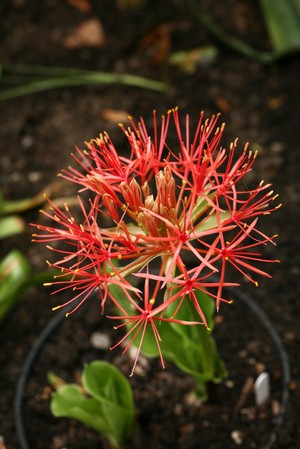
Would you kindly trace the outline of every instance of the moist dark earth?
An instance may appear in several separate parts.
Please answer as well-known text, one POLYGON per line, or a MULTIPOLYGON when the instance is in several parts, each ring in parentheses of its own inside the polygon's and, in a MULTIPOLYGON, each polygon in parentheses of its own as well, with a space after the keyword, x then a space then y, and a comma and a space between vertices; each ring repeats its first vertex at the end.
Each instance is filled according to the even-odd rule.
MULTIPOLYGON (((261 279, 257 288, 243 281, 243 289, 269 317, 285 348, 290 363, 291 377, 288 386, 289 397, 280 429, 274 427, 281 400, 283 373, 277 350, 259 319, 237 298, 233 306, 224 305, 217 319, 216 337, 230 376, 223 384, 212 388, 210 401, 200 405, 192 398, 193 381, 169 363, 163 372, 156 361, 151 361, 131 379, 137 405, 140 436, 132 447, 171 449, 265 448, 275 432, 274 448, 300 448, 299 415, 300 411, 299 360, 299 224, 300 220, 299 157, 299 96, 299 53, 295 53, 268 64, 241 55, 214 38, 201 24, 184 1, 110 1, 2 0, 0 6, 0 59, 2 64, 22 64, 134 74, 166 83, 166 90, 162 92, 119 84, 67 87, 22 96, 1 102, 0 138, 1 142, 1 193, 9 200, 31 197, 45 191, 60 201, 74 196, 75 189, 56 179, 56 174, 71 163, 70 153, 76 145, 83 148, 86 141, 107 130, 116 146, 123 145, 122 134, 117 124, 129 115, 150 121, 154 108, 159 115, 178 105, 182 118, 187 112, 193 122, 203 109, 208 117, 219 111, 226 127, 222 144, 226 146, 238 136, 241 151, 246 141, 260 150, 252 178, 272 183, 282 207, 264 221, 263 228, 269 235, 278 234, 277 245, 265 247, 266 258, 280 259, 281 263, 267 266, 273 279, 261 279), (240 403, 244 386, 262 370, 268 371, 271 381, 270 402, 262 409, 256 408, 252 392, 240 403), (68 38, 88 19, 95 19, 102 25, 103 35, 93 48, 85 42, 71 48, 68 38), (213 46, 217 51, 213 58, 199 58, 190 72, 171 64, 170 56, 176 52, 208 47, 213 46), (56 188, 48 188, 55 180, 56 188)), ((24 423, 29 446, 33 449, 108 448, 107 444, 96 433, 73 421, 53 419, 49 411, 49 389, 46 376, 50 369, 70 381, 75 381, 84 363, 95 358, 107 358, 117 364, 127 376, 130 370, 127 359, 116 352, 94 350, 89 343, 91 334, 96 330, 109 331, 96 302, 91 301, 75 315, 60 324, 43 349, 33 369, 24 397, 24 423)), ((52 317, 53 298, 48 289, 41 286, 25 291, 0 327, 0 434, 7 449, 16 449, 20 447, 13 419, 13 407, 16 385, 27 355, 40 333, 52 317)), ((248 0, 220 2, 216 0, 202 0, 201 7, 224 31, 261 51, 269 51, 271 46, 258 3, 248 0)), ((1 241, 1 258, 15 247, 27 257, 36 273, 46 269, 47 250, 32 244, 30 223, 40 220, 38 208, 22 214, 28 225, 25 233, 1 241)))

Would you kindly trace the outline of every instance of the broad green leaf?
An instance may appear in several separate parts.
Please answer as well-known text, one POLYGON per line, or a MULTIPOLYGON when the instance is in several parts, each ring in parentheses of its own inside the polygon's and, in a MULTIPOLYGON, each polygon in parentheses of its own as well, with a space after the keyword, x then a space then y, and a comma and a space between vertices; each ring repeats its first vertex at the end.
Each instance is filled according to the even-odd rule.
POLYGON ((98 400, 101 404, 102 413, 113 434, 115 434, 120 443, 125 440, 131 434, 135 414, 132 390, 128 380, 118 369, 111 364, 103 361, 94 361, 85 367, 83 371, 82 378, 83 385, 90 395, 98 400))
POLYGON ((30 273, 30 267, 28 262, 20 252, 13 250, 0 262, 0 321, 1 321, 14 304, 21 290, 25 288, 26 282, 30 273))
POLYGON ((99 401, 93 398, 89 398, 84 395, 81 388, 75 384, 67 384, 60 387, 57 391, 52 394, 51 403, 51 412, 56 417, 66 417, 76 419, 92 428, 100 433, 105 433, 107 425, 100 413, 100 408, 99 401))
POLYGON ((280 53, 284 53, 296 50, 300 50, 300 0, 260 0, 260 2, 265 21, 274 50, 280 53))
POLYGON ((85 366, 82 377, 83 384, 85 388, 92 396, 97 398, 100 400, 106 400, 116 402, 122 407, 128 409, 128 405, 133 410, 133 396, 131 387, 127 379, 118 369, 108 362, 102 361, 95 361, 85 366))
POLYGON ((12 216, 2 217, 0 219, 0 238, 6 238, 10 236, 24 232, 25 226, 25 222, 19 216, 11 215, 12 216))
MULTIPOLYGON (((57 390, 52 396, 51 407, 52 413, 56 416, 74 418, 91 427, 106 437, 116 447, 121 448, 134 431, 135 418, 135 414, 132 390, 128 381, 119 370, 109 363, 102 361, 95 361, 85 366, 82 375, 82 379, 83 389, 75 384, 63 384, 60 379, 57 390)), ((52 372, 50 378, 56 384, 58 378, 52 372)))
MULTIPOLYGON (((202 400, 207 399, 205 384, 210 381, 219 382, 228 375, 217 351, 216 344, 212 335, 203 325, 195 325, 191 326, 156 320, 155 323, 161 339, 160 346, 164 359, 171 361, 175 364, 183 371, 193 376, 197 385, 197 391, 202 400)), ((141 349, 141 353, 149 357, 159 357, 159 352, 152 328, 149 324, 144 336, 141 349)), ((213 329, 213 317, 215 310, 215 305, 213 300, 209 296, 202 292, 197 292, 198 301, 206 317, 209 326, 213 329)), ((186 297, 175 318, 191 321, 199 321, 199 317, 197 312, 190 299, 186 297)), ((111 292, 120 304, 126 311, 130 315, 134 314, 133 308, 124 295, 120 288, 113 286, 111 292)), ((177 304, 173 304, 168 310, 165 316, 171 318, 177 304)), ((132 343, 136 347, 139 345, 141 336, 139 334, 132 343)), ((130 331, 130 325, 128 325, 126 330, 130 331)))

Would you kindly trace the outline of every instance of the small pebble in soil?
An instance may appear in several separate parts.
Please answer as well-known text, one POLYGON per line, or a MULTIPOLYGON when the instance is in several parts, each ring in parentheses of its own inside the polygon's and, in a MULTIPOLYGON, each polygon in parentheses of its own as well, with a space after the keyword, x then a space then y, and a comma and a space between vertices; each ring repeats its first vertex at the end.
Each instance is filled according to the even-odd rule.
POLYGON ((259 374, 263 373, 266 369, 266 368, 265 364, 261 362, 257 362, 255 365, 255 369, 257 374, 259 374))
POLYGON ((238 355, 239 355, 239 357, 243 359, 247 357, 248 356, 248 352, 244 349, 240 351, 238 355))
POLYGON ((199 398, 196 395, 194 391, 192 391, 187 394, 186 394, 184 398, 184 402, 188 405, 197 407, 201 406, 201 402, 199 398))
POLYGON ((256 406, 260 406, 265 403, 269 399, 270 395, 270 378, 268 373, 266 372, 262 372, 258 377, 255 382, 254 387, 256 406))
POLYGON ((183 407, 181 403, 176 403, 174 409, 174 413, 179 416, 182 415, 183 407))
POLYGON ((281 405, 279 401, 277 400, 273 400, 271 405, 272 407, 272 415, 276 417, 280 415, 281 411, 281 405))
POLYGON ((231 437, 233 441, 234 441, 236 445, 241 445, 243 442, 243 437, 242 432, 239 431, 239 430, 235 430, 231 432, 231 437))
POLYGON ((28 181, 32 183, 33 183, 37 182, 41 180, 43 176, 43 173, 38 171, 33 171, 28 174, 28 181))
POLYGON ((110 338, 107 334, 100 332, 93 332, 90 337, 90 343, 93 348, 107 350, 105 349, 109 349, 112 343, 110 338))
POLYGON ((253 407, 246 407, 244 408, 243 408, 239 411, 240 415, 244 417, 247 421, 248 422, 254 421, 256 418, 256 409, 253 407))
POLYGON ((224 383, 227 388, 230 389, 234 388, 235 384, 232 380, 228 379, 224 381, 224 383))
MULTIPOLYGON (((140 354, 135 368, 135 374, 137 374, 141 376, 144 376, 149 366, 149 362, 148 359, 147 359, 140 354)), ((137 352, 138 350, 139 349, 132 346, 130 346, 127 352, 128 356, 133 362, 136 358, 137 352)))
POLYGON ((34 145, 34 137, 30 135, 25 135, 21 140, 21 144, 23 148, 28 149, 34 145))

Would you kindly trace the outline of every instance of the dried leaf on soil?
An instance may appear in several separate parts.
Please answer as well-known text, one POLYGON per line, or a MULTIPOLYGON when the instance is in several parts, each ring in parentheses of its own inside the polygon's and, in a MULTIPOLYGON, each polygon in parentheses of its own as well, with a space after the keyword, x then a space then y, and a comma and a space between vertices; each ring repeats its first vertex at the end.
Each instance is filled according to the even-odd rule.
POLYGON ((64 47, 72 49, 88 47, 102 48, 105 44, 105 35, 104 30, 100 21, 96 17, 88 20, 84 21, 72 32, 64 39, 64 47))
POLYGON ((155 28, 145 35, 141 41, 140 46, 142 50, 146 51, 150 59, 150 65, 157 65, 165 61, 170 53, 171 47, 171 33, 173 29, 173 25, 169 23, 165 23, 155 28))
POLYGON ((128 118, 129 114, 127 111, 123 110, 120 110, 107 108, 101 110, 101 116, 106 120, 113 123, 128 122, 128 118))
POLYGON ((68 4, 83 13, 86 13, 91 11, 91 4, 89 0, 66 0, 68 4))

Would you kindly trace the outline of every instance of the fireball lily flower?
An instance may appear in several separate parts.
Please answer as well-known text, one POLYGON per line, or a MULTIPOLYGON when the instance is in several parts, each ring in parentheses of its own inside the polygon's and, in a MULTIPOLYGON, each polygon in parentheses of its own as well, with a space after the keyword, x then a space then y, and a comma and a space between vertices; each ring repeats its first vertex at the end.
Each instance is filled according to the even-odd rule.
POLYGON ((141 298, 143 306, 141 306, 131 298, 127 297, 137 314, 128 315, 108 316, 108 318, 123 321, 120 325, 115 326, 115 329, 130 325, 130 329, 118 343, 110 349, 113 349, 129 339, 129 341, 123 351, 123 355, 127 351, 132 343, 138 338, 139 342, 137 352, 131 373, 131 377, 133 375, 141 349, 147 327, 151 326, 154 338, 157 346, 162 367, 165 368, 162 352, 160 346, 161 338, 158 330, 155 321, 162 322, 162 321, 175 323, 185 325, 197 325, 202 324, 196 321, 187 321, 174 318, 167 318, 160 315, 170 304, 178 298, 171 299, 155 307, 156 297, 158 294, 161 287, 161 282, 157 281, 154 289, 153 296, 150 298, 149 282, 150 278, 147 273, 145 276, 144 297, 143 299, 141 298))
POLYGON ((128 154, 117 150, 106 132, 86 144, 87 150, 77 150, 73 157, 79 167, 62 171, 61 176, 79 185, 78 202, 81 219, 75 218, 66 204, 63 211, 48 199, 51 211, 43 211, 44 217, 53 224, 35 225, 40 233, 34 235, 34 241, 50 243, 62 241, 65 247, 47 246, 60 255, 59 260, 48 264, 62 270, 53 282, 59 292, 73 289, 75 296, 56 309, 74 302, 74 311, 96 291, 100 297, 102 312, 109 301, 118 309, 119 315, 109 317, 123 321, 118 327, 126 326, 127 333, 116 346, 128 340, 124 353, 133 341, 139 341, 134 370, 147 328, 151 327, 163 365, 160 337, 156 322, 168 321, 185 325, 204 324, 207 328, 207 320, 197 298, 197 291, 205 292, 216 301, 217 311, 221 302, 230 302, 223 297, 223 287, 237 284, 227 280, 227 264, 231 265, 243 277, 258 285, 249 273, 270 277, 268 273, 256 266, 257 262, 277 262, 263 258, 255 249, 273 242, 276 236, 267 237, 259 228, 259 219, 280 207, 270 205, 278 198, 262 180, 257 186, 248 188, 245 178, 251 170, 257 156, 246 145, 239 155, 237 138, 228 149, 219 146, 225 125, 218 126, 219 114, 206 120, 202 111, 193 133, 186 115, 185 126, 181 125, 178 110, 174 109, 161 119, 160 128, 155 111, 153 117, 153 132, 149 134, 143 118, 137 125, 131 117, 129 129, 120 124, 129 146, 128 154), (198 321, 179 320, 176 316, 185 301, 191 301, 199 317, 198 321), (131 315, 113 292, 113 285, 121 290, 123 297, 133 311, 131 315), (169 143, 168 134, 177 137, 177 144, 169 143), (132 279, 144 279, 143 290, 132 279), (166 312, 176 304, 176 309, 171 318, 166 312), (111 220, 111 226, 103 226, 103 218, 111 220), (89 198, 87 204, 83 199, 83 194, 89 198))

